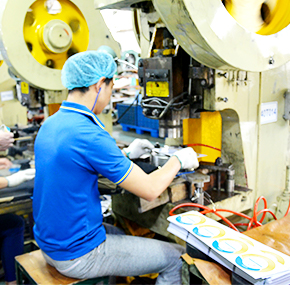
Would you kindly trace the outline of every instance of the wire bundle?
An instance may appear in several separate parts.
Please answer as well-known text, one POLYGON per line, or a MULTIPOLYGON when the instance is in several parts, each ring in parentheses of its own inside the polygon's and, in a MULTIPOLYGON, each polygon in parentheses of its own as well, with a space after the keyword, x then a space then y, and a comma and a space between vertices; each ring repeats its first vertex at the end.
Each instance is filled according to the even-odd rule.
MULTIPOLYGON (((221 219, 231 228, 239 232, 239 231, 236 226, 247 226, 247 230, 261 226, 267 212, 271 214, 276 221, 278 219, 277 218, 273 212, 271 210, 267 209, 267 202, 265 198, 266 197, 260 196, 255 203, 254 207, 253 216, 254 217, 249 217, 249 216, 232 210, 224 209, 216 209, 214 208, 212 209, 206 206, 195 203, 183 203, 176 206, 169 211, 169 215, 171 216, 175 215, 174 212, 178 209, 184 207, 195 207, 200 209, 204 209, 200 213, 205 215, 206 214, 212 213, 216 215, 221 219), (236 223, 234 224, 231 222, 226 218, 220 214, 218 213, 221 212, 226 212, 239 216, 248 220, 250 221, 247 223, 236 223), (258 211, 258 205, 261 200, 263 200, 264 204, 264 209, 258 211), (263 214, 260 220, 258 220, 258 215, 263 214)), ((284 216, 287 216, 290 210, 290 200, 289 203, 288 208, 284 216)))

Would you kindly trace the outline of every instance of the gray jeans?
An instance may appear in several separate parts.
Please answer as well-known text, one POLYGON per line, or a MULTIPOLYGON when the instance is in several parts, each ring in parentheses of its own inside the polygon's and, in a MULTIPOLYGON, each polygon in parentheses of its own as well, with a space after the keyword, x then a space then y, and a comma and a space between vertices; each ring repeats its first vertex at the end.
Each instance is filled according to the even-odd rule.
POLYGON ((180 257, 185 251, 184 247, 177 244, 146 238, 125 235, 115 227, 105 225, 107 233, 105 242, 83 256, 72 260, 64 261, 56 261, 52 259, 43 252, 44 257, 48 263, 56 268, 60 273, 69 277, 81 279, 92 278, 104 276, 137 276, 152 273, 159 273, 156 284, 162 284, 167 285, 172 284, 176 285, 181 283, 181 272, 182 262, 180 257))

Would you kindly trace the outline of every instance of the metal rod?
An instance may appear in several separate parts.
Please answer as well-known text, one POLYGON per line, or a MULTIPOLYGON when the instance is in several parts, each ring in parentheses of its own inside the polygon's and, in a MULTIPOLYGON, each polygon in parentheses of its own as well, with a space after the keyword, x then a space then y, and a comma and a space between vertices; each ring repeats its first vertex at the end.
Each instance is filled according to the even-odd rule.
POLYGON ((220 194, 221 186, 221 172, 219 171, 217 171, 216 181, 217 189, 218 194, 220 194))

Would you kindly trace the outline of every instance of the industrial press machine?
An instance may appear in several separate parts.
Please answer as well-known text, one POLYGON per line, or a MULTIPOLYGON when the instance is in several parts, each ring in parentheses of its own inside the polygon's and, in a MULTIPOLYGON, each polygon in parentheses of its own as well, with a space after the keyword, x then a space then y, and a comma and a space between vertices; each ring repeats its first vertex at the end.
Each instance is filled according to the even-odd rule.
MULTIPOLYGON (((290 23, 289 5, 287 1, 272 0, 264 1, 217 0, 177 1, 157 0, 149 1, 123 0, 96 1, 94 6, 98 9, 131 9, 136 37, 140 44, 141 50, 138 73, 143 91, 141 106, 146 117, 159 120, 159 135, 165 138, 165 145, 173 147, 183 145, 192 146, 196 152, 207 155, 200 158, 200 169, 207 170, 204 177, 193 177, 188 175, 186 179, 195 185, 198 202, 203 203, 203 196, 200 200, 200 188, 212 183, 208 180, 208 174, 215 173, 214 182, 210 187, 216 191, 211 192, 216 207, 242 211, 252 208, 255 200, 260 196, 264 196, 268 201, 268 207, 281 217, 286 211, 289 199, 289 95, 290 23), (214 197, 220 190, 226 197, 214 197)), ((156 224, 156 218, 150 218, 144 213, 136 221, 146 226, 156 224)), ((122 203, 117 203, 115 209, 119 214, 132 218, 135 214, 133 209, 121 211, 122 203)), ((160 207, 155 210, 155 215, 163 215, 160 207)))
MULTIPOLYGON (((76 1, 62 0, 58 1, 50 0, 34 0, 16 1, 6 0, 0 2, 0 43, 1 53, 6 66, 4 74, 10 74, 14 81, 14 85, 8 87, 4 90, 10 90, 14 88, 16 94, 22 105, 31 108, 38 106, 45 107, 47 115, 50 115, 57 111, 61 103, 67 97, 67 92, 61 82, 61 70, 64 63, 68 57, 76 53, 88 50, 96 50, 103 46, 110 47, 119 57, 120 53, 120 46, 113 38, 102 17, 100 12, 93 8, 93 1, 76 1)), ((111 113, 99 115, 110 133, 112 129, 112 124, 111 113)))

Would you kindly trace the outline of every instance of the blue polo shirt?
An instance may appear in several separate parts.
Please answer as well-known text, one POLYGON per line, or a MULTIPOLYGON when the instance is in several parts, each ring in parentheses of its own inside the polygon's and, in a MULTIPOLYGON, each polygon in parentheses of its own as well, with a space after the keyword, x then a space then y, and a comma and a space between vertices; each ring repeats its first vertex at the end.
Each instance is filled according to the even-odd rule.
POLYGON ((36 172, 33 199, 33 213, 35 222, 34 231, 35 239, 41 249, 54 260, 70 260, 84 255, 99 245, 106 239, 102 216, 98 187, 98 173, 117 184, 125 180, 132 169, 133 163, 123 155, 113 139, 105 129, 102 123, 86 106, 64 101, 59 111, 47 119, 41 127, 35 140, 35 162, 36 172))

